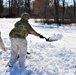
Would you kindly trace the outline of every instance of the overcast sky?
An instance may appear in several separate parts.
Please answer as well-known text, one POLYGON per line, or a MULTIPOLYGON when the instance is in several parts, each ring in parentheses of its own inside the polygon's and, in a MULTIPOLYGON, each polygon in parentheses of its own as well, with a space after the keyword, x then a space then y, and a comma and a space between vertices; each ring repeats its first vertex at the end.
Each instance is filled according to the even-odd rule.
POLYGON ((66 0, 65 1, 70 3, 68 4, 73 4, 73 0, 66 0))

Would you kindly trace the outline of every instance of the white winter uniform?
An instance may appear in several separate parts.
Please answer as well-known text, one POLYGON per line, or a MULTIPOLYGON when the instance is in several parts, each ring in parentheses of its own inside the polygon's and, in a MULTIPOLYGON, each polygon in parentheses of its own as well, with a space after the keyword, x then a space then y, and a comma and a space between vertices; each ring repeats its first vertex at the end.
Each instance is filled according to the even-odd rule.
POLYGON ((26 39, 16 38, 11 38, 10 36, 11 44, 11 57, 9 63, 10 67, 11 65, 12 67, 17 60, 18 54, 19 56, 19 66, 21 67, 25 67, 25 63, 27 51, 27 40, 26 39))

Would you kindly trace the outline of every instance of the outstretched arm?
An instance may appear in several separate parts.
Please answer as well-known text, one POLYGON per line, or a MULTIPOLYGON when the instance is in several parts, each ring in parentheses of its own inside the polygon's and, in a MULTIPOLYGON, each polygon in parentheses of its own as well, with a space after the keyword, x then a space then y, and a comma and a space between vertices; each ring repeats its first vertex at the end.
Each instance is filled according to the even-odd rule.
POLYGON ((48 40, 48 39, 42 35, 38 33, 29 25, 28 24, 28 28, 27 28, 30 34, 36 35, 37 36, 41 38, 44 38, 47 42, 48 40))
POLYGON ((37 32, 29 25, 28 24, 28 28, 27 28, 30 34, 32 34, 39 37, 44 37, 42 35, 37 32))

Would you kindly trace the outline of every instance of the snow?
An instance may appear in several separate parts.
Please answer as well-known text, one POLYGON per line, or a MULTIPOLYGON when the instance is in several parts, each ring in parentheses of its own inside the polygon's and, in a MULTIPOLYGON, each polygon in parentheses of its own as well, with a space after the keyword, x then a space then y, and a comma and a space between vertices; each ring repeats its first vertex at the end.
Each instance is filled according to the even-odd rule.
POLYGON ((62 38, 62 34, 53 34, 53 36, 48 38, 50 43, 52 41, 57 41, 61 39, 62 38))
MULTIPOLYGON (((1 35, 5 46, 7 50, 7 52, 2 52, 1 48, 0 51, 0 75, 76 75, 76 44, 75 46, 76 40, 76 28, 73 24, 73 26, 64 26, 63 28, 63 25, 58 28, 57 27, 55 24, 51 25, 50 26, 46 24, 44 25, 40 23, 34 23, 34 20, 32 19, 29 20, 29 22, 34 29, 39 33, 43 35, 48 38, 48 37, 52 37, 55 34, 61 34, 62 36, 63 37, 59 40, 54 42, 46 42, 46 40, 44 39, 40 39, 40 38, 33 35, 29 35, 27 38, 28 44, 28 51, 32 54, 28 55, 27 54, 26 64, 26 68, 20 68, 18 62, 19 64, 18 60, 17 63, 12 67, 14 68, 9 68, 7 65, 8 62, 10 58, 10 43, 11 45, 9 38, 9 33, 14 26, 15 22, 16 22, 21 18, 13 18, 15 19, 11 18, 12 19, 6 18, 8 19, 4 18, 1 18, 0 21, 0 30, 2 34, 1 35)), ((60 35, 59 36, 60 38, 60 35)))

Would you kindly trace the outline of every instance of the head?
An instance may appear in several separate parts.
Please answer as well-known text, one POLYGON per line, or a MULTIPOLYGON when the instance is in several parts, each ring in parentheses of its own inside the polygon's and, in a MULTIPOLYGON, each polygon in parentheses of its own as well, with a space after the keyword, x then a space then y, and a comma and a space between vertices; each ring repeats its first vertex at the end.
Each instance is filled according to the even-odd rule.
POLYGON ((29 14, 25 12, 25 14, 24 12, 21 16, 22 19, 27 20, 31 17, 30 16, 29 14))

